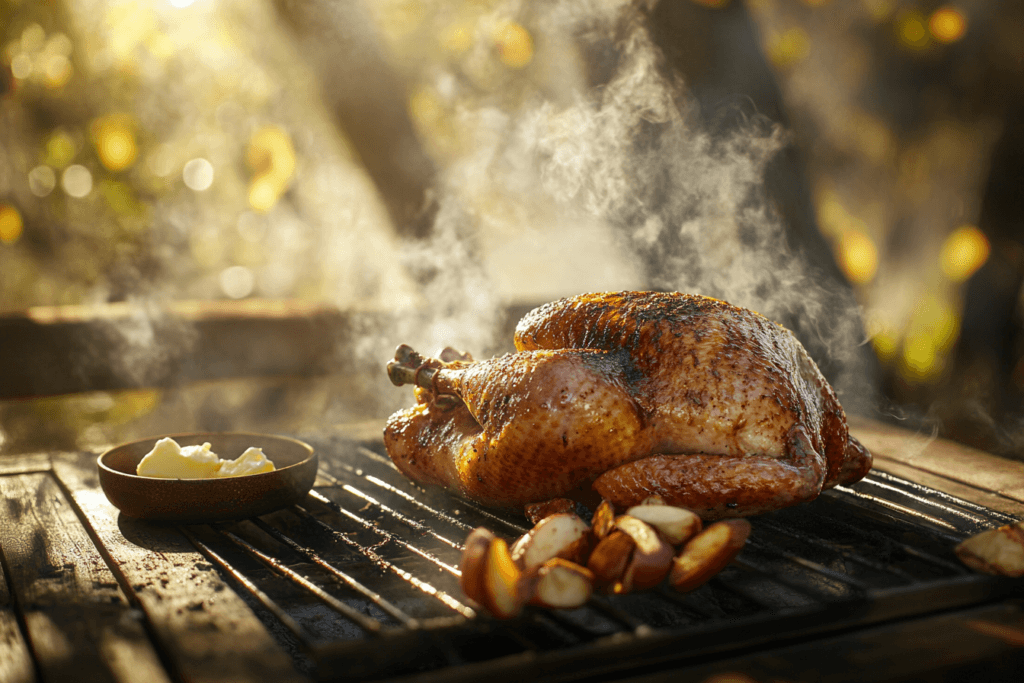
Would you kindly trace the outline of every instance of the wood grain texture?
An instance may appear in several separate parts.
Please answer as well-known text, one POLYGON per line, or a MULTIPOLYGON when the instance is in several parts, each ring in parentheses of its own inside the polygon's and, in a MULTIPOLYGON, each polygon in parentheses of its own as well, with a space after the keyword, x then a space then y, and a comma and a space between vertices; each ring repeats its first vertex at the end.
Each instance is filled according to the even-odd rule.
POLYGON ((132 608, 68 501, 51 475, 46 473, 0 476, 0 541, 10 589, 24 620, 30 645, 40 672, 45 679, 57 681, 169 681, 166 673, 140 622, 138 611, 132 608))
POLYGON ((1024 462, 1014 461, 950 441, 861 418, 851 418, 851 431, 875 456, 875 467, 906 478, 999 510, 1020 516, 1024 511, 1024 462), (971 493, 971 488, 983 494, 976 499, 971 493))
POLYGON ((22 636, 11 600, 11 596, 1 567, 0 570, 0 681, 7 683, 30 683, 36 680, 35 673, 30 652, 22 636))
POLYGON ((11 474, 20 474, 34 472, 50 471, 51 467, 49 454, 45 453, 33 453, 29 454, 22 454, 15 457, 0 457, 0 475, 11 474))
POLYGON ((141 608, 173 666, 184 679, 198 683, 265 681, 287 683, 305 680, 294 668, 292 662, 243 600, 230 589, 214 568, 175 527, 156 525, 121 516, 100 491, 93 457, 66 454, 54 457, 54 471, 65 486, 141 608))

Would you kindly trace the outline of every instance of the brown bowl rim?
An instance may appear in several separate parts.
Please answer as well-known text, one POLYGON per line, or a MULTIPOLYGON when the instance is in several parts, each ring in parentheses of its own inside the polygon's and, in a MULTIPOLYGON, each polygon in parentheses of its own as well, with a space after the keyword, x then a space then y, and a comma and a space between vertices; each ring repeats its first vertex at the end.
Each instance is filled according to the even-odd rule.
POLYGON ((319 471, 318 455, 312 445, 294 437, 275 434, 244 431, 188 432, 150 436, 121 443, 104 450, 96 459, 101 488, 109 501, 123 514, 133 518, 153 521, 191 524, 245 519, 265 514, 299 502, 311 490, 319 471), (139 446, 150 447, 162 438, 171 438, 187 444, 225 439, 249 440, 267 442, 288 443, 292 447, 298 447, 299 460, 269 472, 237 476, 188 479, 145 477, 110 466, 106 461, 112 453, 134 447, 141 451, 136 457, 135 464, 146 454, 139 446), (162 489, 160 497, 178 492, 189 497, 202 495, 209 506, 198 505, 182 510, 145 496, 146 491, 153 493, 162 489), (240 502, 235 510, 229 510, 225 506, 232 495, 248 481, 265 492, 264 504, 258 498, 240 502))
POLYGON ((316 455, 315 449, 309 444, 296 438, 289 436, 265 433, 242 431, 227 431, 225 432, 186 432, 146 437, 121 443, 107 448, 97 456, 97 466, 117 475, 148 481, 166 481, 179 483, 184 482, 191 484, 214 481, 223 481, 227 479, 240 479, 270 475, 298 467, 306 463, 316 455), (176 441, 185 438, 224 437, 227 436, 269 438, 291 442, 305 448, 308 452, 307 456, 299 461, 272 471, 235 477, 178 478, 148 477, 116 469, 106 464, 103 459, 109 454, 123 448, 151 441, 155 443, 164 438, 170 438, 176 441))

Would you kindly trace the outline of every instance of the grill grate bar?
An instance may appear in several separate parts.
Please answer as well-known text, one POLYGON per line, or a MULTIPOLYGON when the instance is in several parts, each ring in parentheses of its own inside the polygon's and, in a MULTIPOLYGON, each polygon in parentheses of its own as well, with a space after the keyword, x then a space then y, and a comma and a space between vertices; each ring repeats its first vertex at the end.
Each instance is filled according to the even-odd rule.
POLYGON ((703 620, 711 619, 714 616, 708 611, 693 605, 686 595, 663 585, 658 588, 659 594, 664 598, 674 603, 686 611, 703 620))
POLYGON ((245 589, 260 605, 274 616, 282 626, 286 628, 294 637, 307 654, 311 654, 315 651, 311 644, 312 640, 307 631, 281 607, 257 586, 211 548, 195 536, 191 531, 184 527, 177 528, 204 556, 245 589))
POLYGON ((588 602, 588 606, 595 608, 606 616, 616 621, 622 626, 632 631, 637 632, 648 628, 643 622, 624 611, 611 604, 608 599, 602 596, 593 595, 588 602))
POLYGON ((764 552, 774 554, 794 564, 835 581, 842 583, 861 592, 866 592, 869 588, 865 583, 855 578, 824 566, 817 562, 799 556, 787 551, 772 548, 767 544, 754 538, 748 538, 747 544, 764 552))
POLYGON ((389 469, 397 473, 399 471, 397 467, 391 459, 363 446, 359 446, 354 449, 360 455, 377 463, 384 465, 389 469))
POLYGON ((919 559, 932 563, 933 565, 940 566, 948 570, 951 570, 960 575, 966 575, 971 573, 967 568, 960 564, 940 558, 920 550, 911 546, 906 546, 902 548, 909 554, 919 559))
POLYGON ((985 528, 990 527, 994 522, 1005 524, 1020 521, 1016 517, 999 511, 990 509, 978 504, 935 489, 931 489, 909 481, 901 479, 884 471, 874 470, 870 473, 868 480, 883 480, 899 490, 912 489, 917 499, 926 504, 943 509, 954 508, 961 513, 969 512, 977 524, 985 528))
POLYGON ((326 571, 346 585, 368 599, 407 628, 418 628, 419 624, 417 620, 404 612, 381 595, 326 561, 311 549, 297 542, 258 518, 253 518, 252 522, 274 539, 286 545, 295 552, 326 571))
MULTIPOLYGON (((559 609, 546 610, 535 612, 535 619, 545 619, 555 623, 557 627, 567 632, 580 641, 590 641, 597 637, 596 632, 577 622, 570 618, 559 609)), ((588 609, 585 607, 577 609, 588 609)))
MULTIPOLYGON (((956 526, 949 522, 892 501, 846 487, 839 484, 823 495, 845 494, 843 495, 863 501, 867 501, 877 506, 886 508, 917 519, 926 523, 954 531, 959 531, 956 526)), ((936 528, 933 533, 942 537, 946 540, 955 543, 961 541, 963 537, 936 528)))
POLYGON ((520 535, 529 531, 529 527, 512 521, 487 509, 465 499, 460 499, 460 504, 472 510, 480 515, 513 531, 514 534, 520 535))
POLYGON ((348 484, 344 484, 341 488, 355 496, 360 498, 377 507, 382 511, 390 515, 400 522, 416 530, 422 534, 431 536, 457 550, 462 550, 462 544, 451 540, 443 536, 424 524, 416 520, 410 518, 363 492, 348 484))
MULTIPOLYGON (((398 496, 408 503, 431 515, 466 531, 470 531, 474 528, 469 524, 433 507, 423 503, 414 496, 375 476, 364 472, 345 463, 338 463, 343 469, 385 491, 390 494, 398 496)), ((340 488, 347 484, 329 473, 321 471, 320 476, 332 485, 340 488)))
MULTIPOLYGON (((826 596, 807 583, 782 576, 761 564, 742 554, 733 560, 733 564, 745 570, 753 572, 767 578, 772 582, 793 590, 819 603, 823 602, 826 596)), ((771 607, 771 603, 765 602, 756 595, 743 592, 744 596, 767 607, 771 607)), ((730 590, 736 590, 719 576, 711 579, 724 585, 730 590)))
POLYGON ((362 554, 375 564, 388 569, 424 593, 438 600, 464 617, 469 618, 476 616, 475 610, 457 600, 446 593, 437 589, 430 584, 421 580, 382 557, 372 550, 349 538, 329 525, 318 519, 300 506, 295 506, 291 509, 302 518, 317 526, 362 554))
POLYGON ((251 556, 257 559, 270 569, 305 590, 333 610, 354 623, 368 633, 375 635, 380 633, 383 625, 378 621, 361 613, 357 610, 339 600, 309 580, 285 565, 275 558, 268 555, 234 533, 217 525, 213 527, 222 535, 251 556))
MULTIPOLYGON (((903 542, 887 536, 885 542, 918 559, 947 570, 952 570, 958 574, 966 574, 970 572, 963 566, 936 556, 903 542)), ((833 517, 831 523, 842 527, 848 531, 856 534, 869 541, 875 542, 879 540, 876 536, 866 533, 861 529, 844 520, 833 517)))
POLYGON ((858 554, 839 549, 835 545, 818 538, 802 533, 765 519, 759 519, 757 523, 757 528, 765 528, 823 550, 836 552, 845 559, 854 562, 878 571, 887 573, 909 582, 913 582, 916 578, 909 573, 897 567, 884 564, 858 554))
POLYGON ((430 553, 406 541, 348 510, 314 490, 310 492, 309 496, 333 510, 347 517, 364 528, 372 531, 382 537, 386 541, 394 543, 420 556, 438 566, 456 577, 461 577, 461 572, 456 568, 430 553))
POLYGON ((472 526, 447 514, 442 511, 427 505, 405 492, 372 475, 366 475, 365 479, 385 490, 399 496, 409 503, 451 524, 468 531, 473 530, 472 526))
POLYGON ((951 504, 942 504, 923 495, 908 491, 904 488, 885 482, 871 478, 866 478, 856 484, 855 488, 845 487, 859 492, 864 488, 875 488, 894 493, 901 497, 909 499, 919 504, 939 510, 950 516, 967 521, 976 526, 987 522, 980 515, 951 504))

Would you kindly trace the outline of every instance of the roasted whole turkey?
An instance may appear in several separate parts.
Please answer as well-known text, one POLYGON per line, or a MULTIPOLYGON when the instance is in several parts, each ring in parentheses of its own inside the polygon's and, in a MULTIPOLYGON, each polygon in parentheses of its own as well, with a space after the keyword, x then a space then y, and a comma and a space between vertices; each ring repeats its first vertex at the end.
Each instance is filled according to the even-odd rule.
POLYGON ((464 497, 491 506, 520 508, 558 498, 602 497, 623 508, 657 493, 669 504, 691 508, 705 520, 754 514, 815 499, 823 489, 861 479, 871 467, 872 455, 848 433, 845 414, 829 384, 792 332, 752 311, 711 298, 680 293, 624 292, 579 295, 542 306, 521 319, 514 336, 517 352, 478 362, 449 349, 429 359, 402 345, 387 370, 394 384, 415 384, 416 405, 390 417, 383 436, 388 454, 403 473, 420 482, 441 485, 464 497))

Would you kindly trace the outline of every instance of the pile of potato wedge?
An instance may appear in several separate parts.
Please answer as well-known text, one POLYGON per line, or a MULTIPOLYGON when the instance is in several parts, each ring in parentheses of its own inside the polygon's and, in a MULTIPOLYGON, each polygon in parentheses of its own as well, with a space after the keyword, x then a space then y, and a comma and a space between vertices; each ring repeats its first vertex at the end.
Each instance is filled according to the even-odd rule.
POLYGON ((722 520, 704 527, 699 516, 687 509, 666 505, 659 497, 652 497, 618 515, 606 500, 597 507, 590 524, 573 512, 556 512, 545 517, 511 545, 482 526, 468 535, 461 560, 461 584, 466 596, 497 618, 514 618, 528 604, 552 608, 572 608, 584 605, 595 591, 617 594, 656 587, 667 579, 667 585, 682 592, 696 589, 724 568, 742 549, 750 532, 750 523, 743 519, 722 520))

